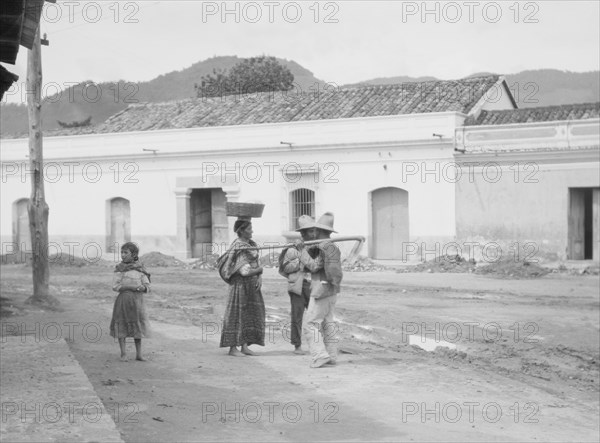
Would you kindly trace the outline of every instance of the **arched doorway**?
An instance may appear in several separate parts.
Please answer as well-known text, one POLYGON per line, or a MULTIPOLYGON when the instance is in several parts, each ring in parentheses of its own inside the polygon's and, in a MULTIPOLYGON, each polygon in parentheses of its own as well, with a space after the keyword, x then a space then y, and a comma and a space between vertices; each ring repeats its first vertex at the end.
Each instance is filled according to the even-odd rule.
POLYGON ((409 242, 409 223, 408 200, 408 192, 402 189, 393 187, 383 187, 375 190, 371 192, 371 257, 377 259, 402 259, 403 243, 409 242))
POLYGON ((28 205, 29 199, 27 198, 17 200, 13 204, 13 237, 18 251, 31 251, 32 247, 29 223, 28 205))
POLYGON ((121 197, 116 197, 107 201, 106 221, 107 231, 107 242, 106 247, 108 252, 113 252, 123 244, 131 240, 130 204, 129 200, 121 197))

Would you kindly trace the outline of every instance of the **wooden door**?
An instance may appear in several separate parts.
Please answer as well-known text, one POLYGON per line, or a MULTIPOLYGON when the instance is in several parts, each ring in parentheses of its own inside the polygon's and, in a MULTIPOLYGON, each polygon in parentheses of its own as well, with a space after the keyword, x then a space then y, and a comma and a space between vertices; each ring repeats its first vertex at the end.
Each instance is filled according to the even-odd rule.
POLYGON ((600 188, 594 188, 592 192, 592 220, 593 238, 593 242, 592 246, 593 250, 592 257, 594 261, 600 261, 600 188))
POLYGON ((208 249, 212 247, 212 201, 210 189, 194 189, 191 194, 190 199, 190 209, 191 243, 192 257, 197 258, 206 257, 208 249))
POLYGON ((212 203, 211 207, 212 223, 212 236, 213 248, 209 253, 215 254, 220 252, 218 248, 227 247, 229 242, 229 226, 226 211, 226 204, 227 200, 225 192, 220 188, 211 190, 211 195, 212 203))
POLYGON ((372 206, 372 232, 373 246, 372 251, 374 259, 402 259, 402 244, 409 241, 408 192, 399 188, 389 187, 378 189, 372 192, 371 196, 372 206))
POLYGON ((569 203, 568 226, 568 251, 567 258, 573 260, 583 260, 585 257, 584 253, 585 227, 585 204, 584 193, 582 189, 572 188, 569 191, 569 203))

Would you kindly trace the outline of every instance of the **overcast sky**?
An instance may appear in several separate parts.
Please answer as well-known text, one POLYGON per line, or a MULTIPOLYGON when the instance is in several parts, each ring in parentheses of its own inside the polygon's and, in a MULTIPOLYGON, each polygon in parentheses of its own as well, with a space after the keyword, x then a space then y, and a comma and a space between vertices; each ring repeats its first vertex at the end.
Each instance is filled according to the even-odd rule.
MULTIPOLYGON (((247 57, 265 54, 296 61, 320 79, 340 85, 381 77, 400 76, 432 76, 442 79, 456 79, 481 71, 509 74, 528 69, 550 68, 580 72, 600 69, 600 13, 598 1, 459 1, 455 2, 365 1, 338 1, 330 2, 300 1, 213 2, 197 1, 119 1, 103 0, 94 2, 78 1, 46 3, 41 22, 42 33, 46 32, 51 45, 43 48, 43 71, 45 92, 54 93, 56 88, 85 80, 100 82, 120 80, 145 81, 214 56, 231 55, 247 57)), ((4 65, 20 76, 19 83, 26 80, 27 49, 21 47, 16 66, 4 65)), ((20 102, 20 93, 5 95, 5 101, 20 102)))

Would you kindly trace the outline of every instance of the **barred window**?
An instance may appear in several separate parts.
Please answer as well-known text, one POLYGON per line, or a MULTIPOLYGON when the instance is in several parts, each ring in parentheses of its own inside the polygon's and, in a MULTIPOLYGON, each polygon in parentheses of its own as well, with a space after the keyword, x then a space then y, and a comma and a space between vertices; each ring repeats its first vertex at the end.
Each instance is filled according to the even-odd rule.
POLYGON ((290 192, 290 230, 294 230, 298 229, 298 218, 302 215, 308 215, 314 218, 315 216, 315 192, 309 189, 304 188, 300 188, 290 192))

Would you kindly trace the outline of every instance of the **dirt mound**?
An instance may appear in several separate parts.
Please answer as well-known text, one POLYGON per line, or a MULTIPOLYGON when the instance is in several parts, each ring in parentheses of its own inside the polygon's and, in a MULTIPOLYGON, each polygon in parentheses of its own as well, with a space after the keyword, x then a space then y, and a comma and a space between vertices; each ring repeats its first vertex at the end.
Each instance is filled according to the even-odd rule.
POLYGON ((271 253, 261 256, 259 260, 261 266, 265 267, 266 268, 271 268, 278 267, 279 263, 279 258, 280 254, 277 252, 271 252, 271 253))
POLYGON ((476 274, 487 275, 503 278, 513 278, 517 279, 522 278, 539 278, 551 272, 551 270, 527 261, 517 261, 513 259, 505 259, 483 266, 478 267, 475 271, 476 274))
POLYGON ((0 318, 3 318, 12 316, 16 314, 16 310, 17 309, 13 308, 13 303, 11 299, 6 297, 0 296, 0 318))
POLYGON ((13 253, 0 255, 0 264, 4 265, 9 264, 21 264, 30 263, 32 258, 32 254, 27 252, 17 252, 13 253))
POLYGON ((168 256, 157 251, 153 251, 139 257, 140 262, 147 267, 184 267, 185 263, 178 259, 172 256, 168 256))
POLYGON ((216 269, 216 262, 219 256, 216 254, 206 255, 206 258, 197 260, 187 264, 185 266, 186 269, 205 269, 212 270, 216 269))
MULTIPOLYGON (((184 265, 186 269, 204 269, 213 270, 217 268, 216 263, 219 256, 218 254, 211 254, 202 259, 199 259, 184 265)), ((260 265, 266 268, 273 268, 278 266, 279 254, 277 253, 271 253, 271 254, 260 256, 259 261, 260 265)))
POLYGON ((351 264, 344 260, 342 264, 343 271, 354 272, 364 272, 383 271, 392 269, 386 266, 377 264, 367 257, 360 256, 351 264))
MULTIPOLYGON (((79 267, 97 265, 112 265, 108 261, 98 258, 83 258, 64 253, 57 254, 51 254, 48 258, 49 267, 60 266, 79 267)), ((32 252, 16 252, 18 253, 2 255, 0 259, 1 264, 26 264, 27 266, 31 266, 32 260, 32 252)))
POLYGON ((588 266, 581 270, 573 270, 571 273, 575 275, 600 275, 600 267, 597 265, 590 265, 592 266, 588 266))
POLYGON ((97 265, 111 265, 111 263, 105 260, 98 258, 85 258, 77 257, 64 253, 59 254, 54 254, 49 256, 48 260, 50 266, 66 266, 79 267, 97 265))
POLYGON ((420 272, 443 273, 471 273, 475 271, 476 267, 476 263, 474 259, 467 260, 459 255, 444 255, 412 267, 407 267, 397 271, 400 272, 420 272))
POLYGON ((552 270, 553 273, 557 273, 573 275, 582 275, 580 276, 589 275, 600 275, 600 266, 596 264, 591 265, 583 267, 569 267, 563 264, 562 264, 557 268, 552 270))

